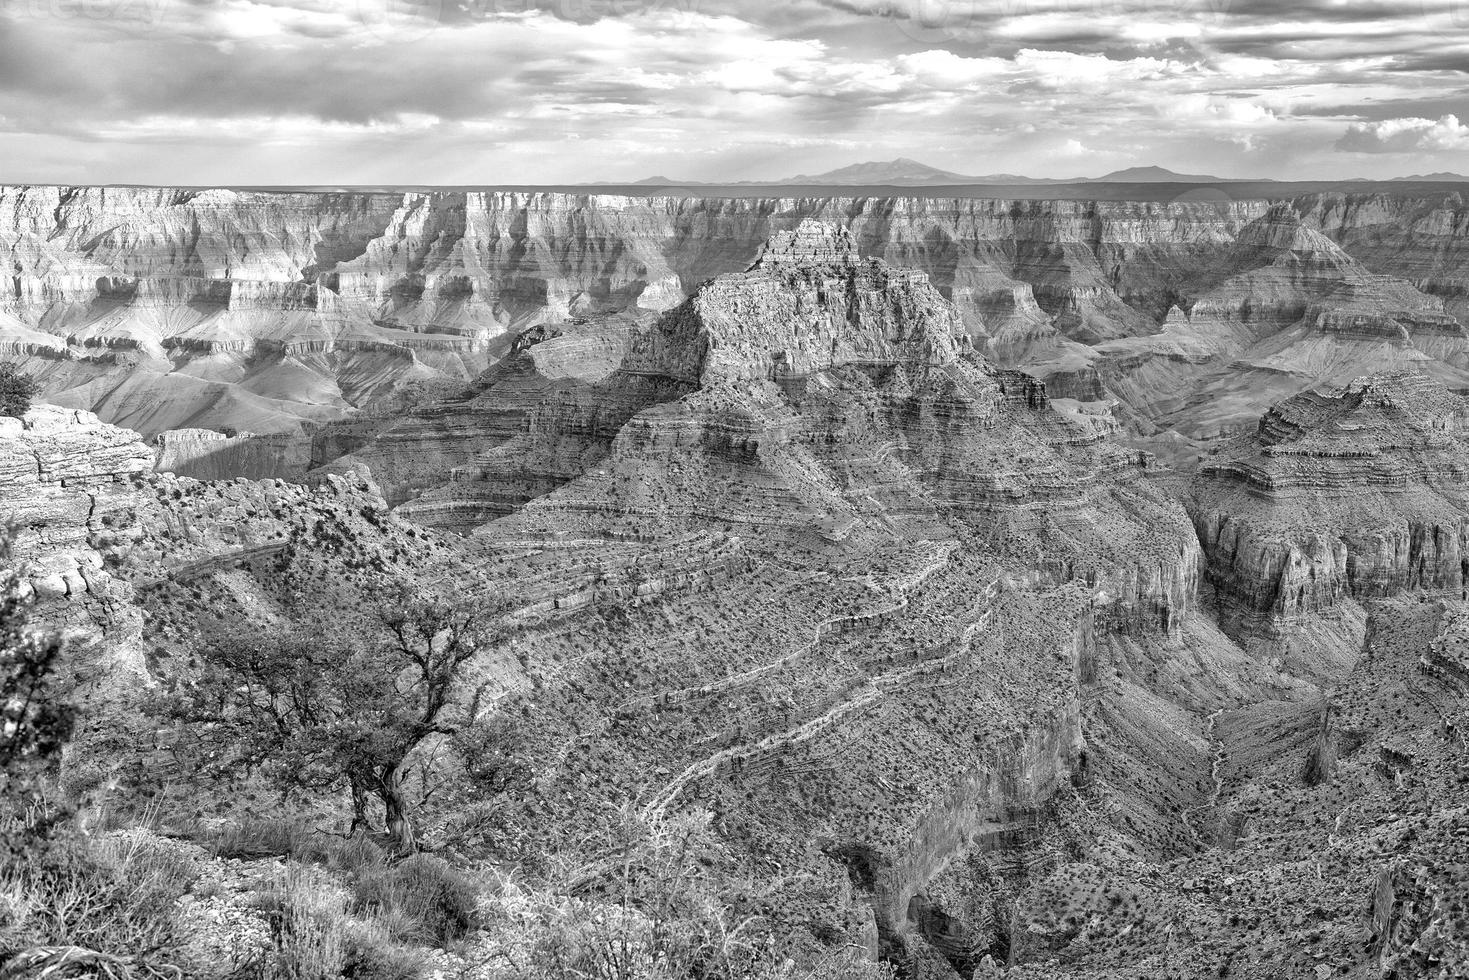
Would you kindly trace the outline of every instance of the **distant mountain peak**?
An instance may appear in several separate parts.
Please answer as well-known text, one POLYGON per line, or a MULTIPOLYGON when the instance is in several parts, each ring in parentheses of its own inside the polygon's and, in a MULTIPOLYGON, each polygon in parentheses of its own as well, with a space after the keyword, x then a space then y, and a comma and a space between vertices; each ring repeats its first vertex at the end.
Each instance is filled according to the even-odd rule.
POLYGON ((1440 171, 1431 173, 1392 178, 1395 182, 1458 182, 1469 183, 1469 177, 1458 173, 1440 171))
POLYGON ((1181 174, 1163 167, 1148 165, 1128 168, 1110 173, 1096 179, 1097 182, 1123 182, 1127 183, 1170 182, 1192 183, 1221 181, 1221 178, 1207 175, 1189 174, 1181 174))
POLYGON ((790 179, 791 183, 877 184, 882 183, 966 182, 972 179, 963 175, 943 170, 906 157, 901 157, 888 161, 870 161, 854 164, 816 175, 802 174, 790 179))

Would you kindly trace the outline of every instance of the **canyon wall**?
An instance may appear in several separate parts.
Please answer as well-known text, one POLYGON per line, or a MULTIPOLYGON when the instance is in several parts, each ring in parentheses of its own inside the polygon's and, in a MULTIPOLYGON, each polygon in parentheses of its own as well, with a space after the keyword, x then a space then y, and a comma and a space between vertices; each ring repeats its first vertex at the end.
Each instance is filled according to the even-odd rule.
POLYGON ((905 197, 706 198, 536 192, 290 193, 132 188, 2 187, 0 191, 0 257, 10 272, 0 299, 0 347, 39 377, 49 400, 152 435, 177 427, 287 432, 397 404, 416 386, 466 382, 508 351, 524 329, 604 313, 666 310, 685 300, 706 279, 749 267, 769 235, 813 218, 847 226, 861 255, 924 272, 956 309, 972 339, 1002 365, 1020 367, 1046 380, 1053 396, 1080 401, 1120 400, 1123 421, 1143 434, 1169 428, 1194 441, 1243 428, 1272 402, 1349 370, 1407 368, 1469 385, 1469 344, 1458 321, 1469 288, 1461 268, 1469 214, 1457 196, 1315 195, 1291 201, 1082 202, 905 197), (1252 380, 1231 397, 1209 389, 1243 372, 1252 380))
POLYGON ((1233 621, 1282 624, 1328 610, 1345 598, 1370 599, 1419 590, 1461 596, 1469 584, 1469 401, 1432 380, 1414 374, 1366 377, 1340 389, 1308 392, 1281 403, 1263 416, 1256 432, 1233 443, 1204 465, 1190 487, 1189 507, 1208 558, 1209 577, 1233 621))

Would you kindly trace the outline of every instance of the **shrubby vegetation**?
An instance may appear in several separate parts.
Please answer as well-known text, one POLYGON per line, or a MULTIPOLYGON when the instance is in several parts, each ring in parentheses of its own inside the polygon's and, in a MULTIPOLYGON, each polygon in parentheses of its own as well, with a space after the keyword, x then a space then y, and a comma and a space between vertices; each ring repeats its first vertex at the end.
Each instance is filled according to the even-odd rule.
POLYGON ((187 936, 177 913, 177 902, 199 874, 195 863, 172 849, 157 846, 147 837, 112 836, 92 839, 72 838, 53 839, 22 860, 9 861, 0 875, 0 964, 0 976, 31 976, 178 977, 187 936))
POLYGON ((430 738, 452 736, 479 713, 477 696, 462 704, 465 664, 479 648, 472 615, 410 593, 381 599, 368 614, 357 616, 310 614, 301 621, 266 632, 243 622, 225 622, 205 637, 197 653, 198 677, 154 705, 160 715, 179 723, 180 747, 204 777, 218 779, 261 775, 278 786, 318 792, 347 788, 352 796, 352 832, 370 830, 369 806, 374 799, 382 806, 382 825, 399 853, 408 854, 417 849, 417 832, 405 786, 415 752, 430 738))
POLYGON ((891 968, 869 962, 862 949, 836 950, 815 961, 798 964, 777 947, 759 914, 733 911, 721 900, 719 885, 708 872, 721 847, 710 830, 708 814, 689 814, 652 826, 625 812, 615 840, 597 842, 608 857, 591 865, 564 866, 552 877, 553 887, 520 887, 510 881, 494 911, 508 976, 518 980, 778 980, 891 980, 891 968))
MULTIPOLYGON (((59 637, 29 628, 29 614, 34 598, 23 591, 15 572, 7 571, 0 575, 0 819, 6 829, 0 845, 10 855, 31 853, 50 826, 44 793, 54 776, 60 753, 73 725, 73 711, 68 702, 60 664, 65 649, 59 637)), ((0 563, 10 563, 10 534, 0 529, 0 563)))
POLYGON ((0 362, 0 416, 21 417, 30 407, 32 401, 39 392, 39 386, 34 379, 18 370, 13 364, 0 362))

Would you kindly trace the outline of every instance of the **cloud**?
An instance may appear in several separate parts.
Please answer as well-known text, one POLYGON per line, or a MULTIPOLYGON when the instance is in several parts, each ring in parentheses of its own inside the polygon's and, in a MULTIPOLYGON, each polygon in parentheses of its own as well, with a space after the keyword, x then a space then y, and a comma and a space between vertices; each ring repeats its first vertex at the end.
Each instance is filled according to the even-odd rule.
POLYGON ((809 173, 866 159, 911 156, 961 172, 982 156, 990 169, 1062 176, 1066 140, 1085 147, 1088 158, 1225 172, 1275 164, 1298 176, 1323 176, 1364 167, 1336 150, 1380 154, 1385 171, 1398 151, 1441 157, 1434 165, 1459 170, 1469 149, 1453 112, 1469 97, 1469 27, 1459 0, 1048 0, 0 0, 0 129, 6 178, 182 183, 389 182, 563 181, 640 177, 653 172, 718 180, 809 173))
POLYGON ((1456 115, 1447 114, 1436 120, 1421 118, 1401 118, 1352 124, 1335 145, 1338 151, 1370 154, 1438 152, 1469 149, 1469 125, 1461 124, 1456 115))

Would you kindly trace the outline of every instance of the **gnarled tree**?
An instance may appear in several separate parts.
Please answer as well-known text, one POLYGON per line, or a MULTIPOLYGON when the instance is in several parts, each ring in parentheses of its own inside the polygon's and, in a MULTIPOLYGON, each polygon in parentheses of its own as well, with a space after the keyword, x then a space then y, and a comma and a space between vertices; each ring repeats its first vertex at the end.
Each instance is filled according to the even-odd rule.
POLYGON ((414 752, 433 736, 451 736, 479 713, 479 691, 468 691, 466 666, 481 645, 473 614, 425 597, 405 593, 380 601, 369 615, 357 616, 313 614, 272 629, 241 623, 226 624, 207 635, 197 654, 197 676, 161 701, 162 712, 179 722, 179 744, 204 773, 224 777, 258 772, 279 786, 324 791, 349 788, 353 804, 353 830, 369 829, 372 799, 382 803, 384 830, 401 853, 417 850, 417 834, 404 783, 414 752))

